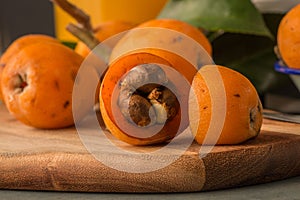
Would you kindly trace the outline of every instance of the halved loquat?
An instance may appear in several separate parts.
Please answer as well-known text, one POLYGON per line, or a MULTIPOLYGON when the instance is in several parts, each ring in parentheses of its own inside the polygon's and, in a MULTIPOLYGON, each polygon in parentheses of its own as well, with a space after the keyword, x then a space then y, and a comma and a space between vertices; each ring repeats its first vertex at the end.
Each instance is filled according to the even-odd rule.
POLYGON ((188 103, 189 89, 194 76, 199 68, 205 63, 212 63, 210 56, 212 52, 211 45, 206 37, 201 31, 189 24, 178 20, 168 19, 155 19, 144 23, 132 29, 122 37, 111 52, 109 67, 101 84, 99 100, 101 113, 103 117, 103 120, 107 127, 115 137, 127 143, 134 145, 148 145, 168 142, 188 127, 188 103), (164 73, 167 81, 157 80, 160 75, 162 78, 164 73), (153 81, 148 77, 154 77, 153 81), (149 91, 144 89, 152 89, 149 91), (176 106, 179 102, 180 106, 176 106))
POLYGON ((262 124, 262 105, 256 90, 250 81, 243 75, 233 70, 226 67, 215 65, 207 65, 200 69, 198 73, 194 76, 189 104, 189 113, 190 127, 197 143, 206 145, 237 144, 245 141, 258 135, 262 124))

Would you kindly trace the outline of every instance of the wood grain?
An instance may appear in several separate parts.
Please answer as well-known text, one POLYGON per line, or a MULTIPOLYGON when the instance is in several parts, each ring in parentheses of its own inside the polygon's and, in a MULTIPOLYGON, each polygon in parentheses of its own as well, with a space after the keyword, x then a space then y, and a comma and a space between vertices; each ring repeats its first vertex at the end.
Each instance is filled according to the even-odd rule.
MULTIPOLYGON (((264 120, 263 130, 257 138, 240 145, 228 146, 216 146, 204 159, 199 157, 200 146, 194 143, 176 161, 164 168, 146 173, 130 173, 113 169, 100 162, 85 148, 74 127, 60 130, 40 130, 25 126, 14 119, 5 109, 3 104, 0 108, 0 189, 9 189, 67 191, 104 192, 187 192, 213 190, 268 182, 300 175, 300 125, 269 120, 264 120)), ((139 152, 153 151, 162 147, 157 146, 146 148, 129 146, 111 138, 113 142, 127 150, 139 152)), ((106 156, 110 159, 126 159, 127 154, 119 155, 109 152, 101 156, 106 156)), ((175 156, 180 152, 175 149, 170 155, 160 155, 157 159, 175 156)), ((95 138, 91 137, 91 142, 95 138)))

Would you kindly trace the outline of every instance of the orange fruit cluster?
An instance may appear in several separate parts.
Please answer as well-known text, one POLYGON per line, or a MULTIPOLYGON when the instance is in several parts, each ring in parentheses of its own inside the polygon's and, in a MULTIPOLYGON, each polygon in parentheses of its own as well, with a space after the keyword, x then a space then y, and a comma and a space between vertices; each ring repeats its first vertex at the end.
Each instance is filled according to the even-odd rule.
MULTIPOLYGON (((101 24, 95 31, 95 37, 102 41, 123 31, 129 30, 112 49, 108 68, 99 87, 99 95, 100 109, 105 125, 116 138, 133 145, 147 145, 167 142, 171 140, 190 126, 196 140, 200 144, 235 144, 243 142, 258 135, 262 122, 262 106, 255 88, 248 79, 241 74, 226 67, 213 65, 203 67, 202 58, 196 50, 199 46, 209 59, 212 54, 212 46, 203 32, 189 24, 178 20, 168 19, 154 19, 141 24, 135 27, 125 22, 109 22, 101 24), (135 88, 135 84, 139 81, 143 82, 150 75, 160 80, 162 84, 151 83, 135 88), (130 114, 121 106, 124 99, 129 102, 130 114), (157 121, 149 125, 145 122, 150 115, 157 121), (141 122, 137 125, 132 121, 133 117, 141 122), (214 91, 210 88, 216 88, 218 84, 222 84, 220 88, 214 91), (218 128, 214 128, 219 121, 223 121, 218 128), (162 65, 169 68, 159 69, 162 65), (159 73, 151 75, 157 69, 159 73), (214 82, 219 75, 219 82, 214 82), (183 85, 180 76, 185 80, 183 85)), ((79 42, 74 51, 62 45, 55 39, 48 36, 38 35, 27 35, 15 41, 3 55, 0 61, 0 93, 9 111, 18 119, 25 124, 39 128, 63 128, 74 124, 72 109, 72 90, 76 75, 81 64, 90 51, 83 43, 79 42)))
MULTIPOLYGON (((108 70, 103 80, 100 90, 100 108, 103 120, 107 127, 115 137, 127 143, 134 145, 146 145, 166 142, 170 140, 190 125, 198 143, 203 144, 206 137, 213 137, 208 135, 210 123, 219 123, 216 121, 212 121, 212 113, 224 119, 224 124, 221 128, 209 134, 217 135, 220 132, 220 138, 216 140, 216 144, 235 144, 243 142, 258 135, 262 122, 262 107, 257 93, 254 87, 246 77, 239 73, 224 67, 218 67, 218 71, 212 71, 212 72, 223 75, 221 81, 224 82, 224 89, 225 95, 222 97, 212 97, 202 76, 201 71, 206 70, 210 71, 211 67, 206 67, 199 70, 179 54, 171 52, 162 48, 154 48, 155 46, 164 47, 164 42, 167 43, 168 48, 180 52, 184 48, 191 60, 201 60, 198 54, 188 49, 191 43, 182 34, 195 41, 204 48, 208 55, 212 54, 211 44, 203 33, 194 27, 182 21, 167 19, 156 19, 144 23, 128 32, 117 44, 112 51, 110 63, 108 70), (122 85, 119 81, 128 73, 140 66, 149 63, 155 63, 159 65, 166 65, 174 69, 182 75, 192 87, 195 95, 198 99, 197 103, 189 102, 190 95, 189 88, 182 84, 173 77, 172 73, 167 74, 168 78, 175 83, 178 98, 181 103, 181 110, 172 120, 168 121, 164 124, 163 128, 154 135, 150 137, 145 137, 157 129, 155 125, 143 127, 138 126, 127 119, 125 115, 122 115, 121 109, 112 109, 118 106, 119 99, 114 96, 115 91, 121 94, 121 89, 117 86, 122 85), (228 103, 223 106, 226 111, 222 116, 214 110, 212 110, 212 105, 219 101, 223 101, 228 103), (162 31, 155 35, 155 30, 146 28, 164 28, 178 32, 174 34, 162 31), (195 112, 194 108, 203 106, 207 109, 195 112), (200 119, 200 122, 194 119, 200 119), (129 133, 137 133, 134 135, 129 133)), ((211 81, 217 81, 212 78, 211 81)))

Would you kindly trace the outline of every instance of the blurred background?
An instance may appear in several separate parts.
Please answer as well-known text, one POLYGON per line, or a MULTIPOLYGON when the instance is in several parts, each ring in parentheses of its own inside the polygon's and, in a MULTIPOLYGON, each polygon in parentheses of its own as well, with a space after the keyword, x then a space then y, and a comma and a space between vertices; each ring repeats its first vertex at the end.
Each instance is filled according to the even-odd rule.
POLYGON ((0 46, 2 51, 14 40, 22 35, 30 33, 41 33, 50 35, 54 36, 54 23, 53 8, 52 4, 47 0, 0 0, 0 46))

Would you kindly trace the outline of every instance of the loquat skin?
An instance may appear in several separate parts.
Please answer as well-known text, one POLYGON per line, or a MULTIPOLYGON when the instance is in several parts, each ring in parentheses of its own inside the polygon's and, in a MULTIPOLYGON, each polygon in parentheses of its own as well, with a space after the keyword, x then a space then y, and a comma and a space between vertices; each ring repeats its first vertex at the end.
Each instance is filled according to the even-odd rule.
POLYGON ((179 20, 171 19, 153 19, 155 20, 150 20, 143 23, 138 26, 139 28, 148 27, 161 27, 169 29, 183 33, 190 37, 202 45, 202 46, 211 57, 212 53, 212 47, 208 39, 202 32, 202 31, 197 28, 179 20))
MULTIPOLYGON (((0 58, 0 83, 1 81, 2 72, 5 67, 7 62, 13 57, 22 49, 27 46, 30 45, 41 42, 51 42, 58 43, 60 42, 56 39, 50 36, 42 34, 29 34, 20 37, 14 41, 9 46, 0 58)), ((0 100, 3 100, 3 94, 0 86, 0 100)))
POLYGON ((291 9, 282 19, 280 23, 278 28, 277 41, 279 51, 283 60, 287 66, 287 67, 296 69, 300 69, 300 16, 300 4, 298 4, 298 5, 291 9))
POLYGON ((255 137, 259 134, 262 124, 262 105, 256 90, 250 81, 243 75, 238 72, 226 67, 217 65, 208 65, 201 68, 194 78, 192 85, 192 88, 194 97, 191 96, 189 104, 189 112, 190 126, 196 140, 199 144, 210 145, 223 145, 238 144, 255 137), (216 83, 217 79, 209 80, 211 77, 215 77, 216 72, 220 74, 222 81, 221 85, 225 87, 216 87, 216 83), (214 105, 219 105, 224 106, 224 113, 220 112, 214 105), (218 131, 209 131, 211 128, 215 130, 215 126, 221 126, 218 131), (209 84, 215 90, 213 95, 209 88, 209 84))
MULTIPOLYGON (((99 24, 94 30, 94 34, 97 39, 101 42, 102 42, 107 39, 114 36, 115 35, 128 30, 134 27, 135 25, 131 23, 122 21, 109 21, 99 24)), ((90 50, 83 42, 79 41, 76 46, 74 51, 80 55, 84 57, 87 57, 90 52, 90 50)))
POLYGON ((1 83, 1 87, 4 94, 4 101, 10 113, 23 123, 37 128, 48 129, 64 128, 74 124, 72 110, 72 91, 77 72, 83 60, 83 58, 67 47, 61 44, 48 42, 41 42, 25 47, 11 59, 7 63, 3 71, 1 83))

